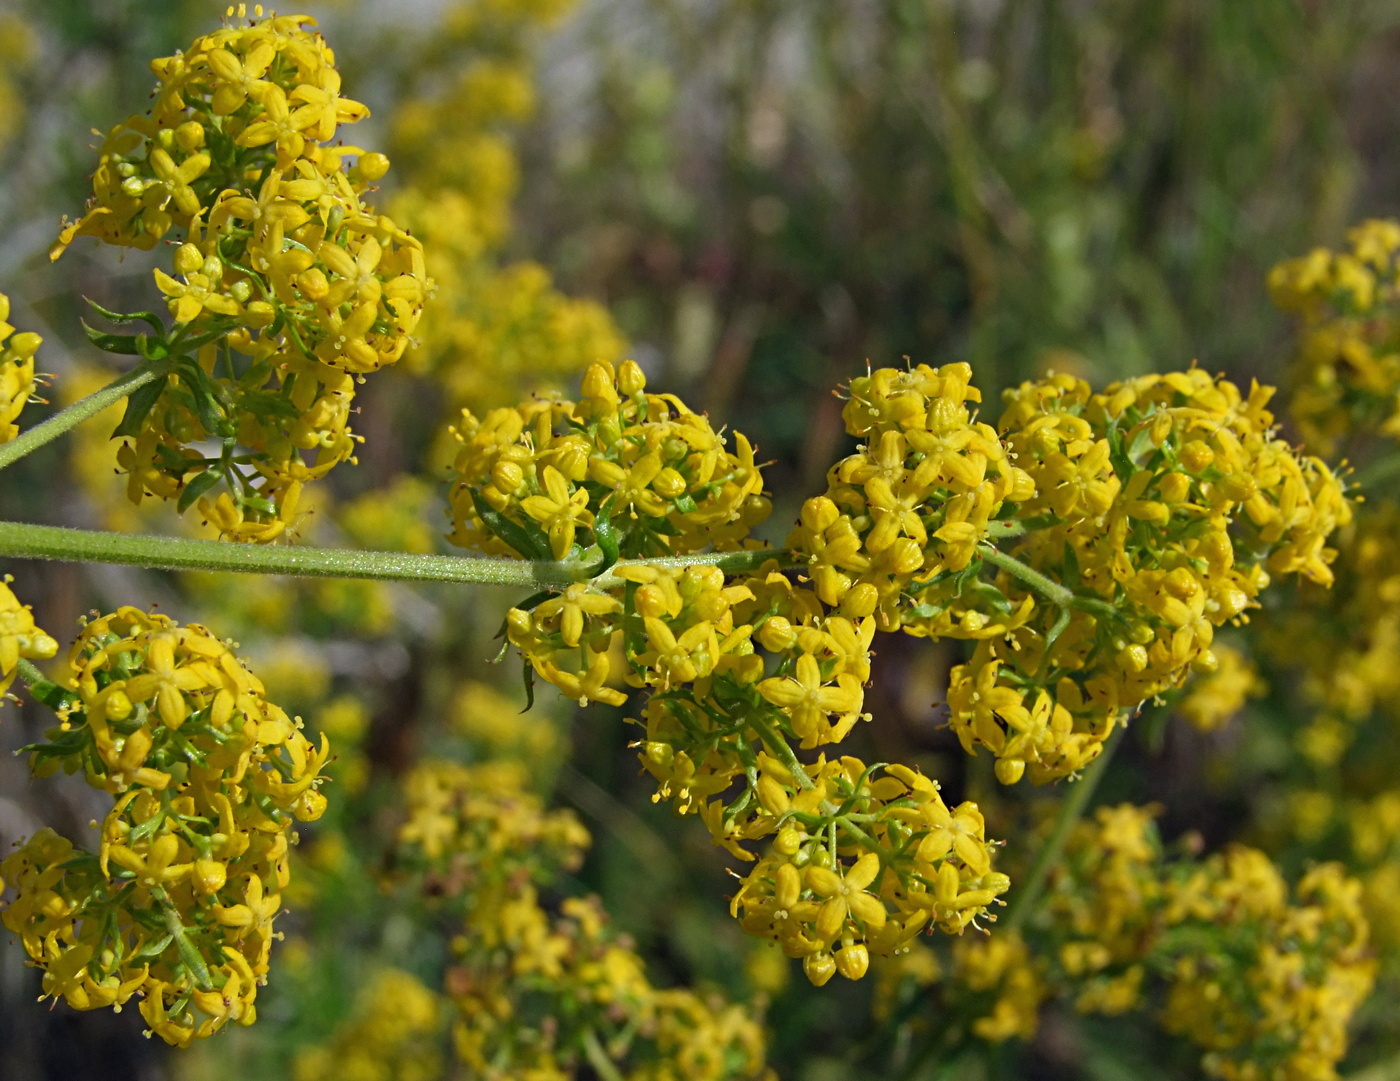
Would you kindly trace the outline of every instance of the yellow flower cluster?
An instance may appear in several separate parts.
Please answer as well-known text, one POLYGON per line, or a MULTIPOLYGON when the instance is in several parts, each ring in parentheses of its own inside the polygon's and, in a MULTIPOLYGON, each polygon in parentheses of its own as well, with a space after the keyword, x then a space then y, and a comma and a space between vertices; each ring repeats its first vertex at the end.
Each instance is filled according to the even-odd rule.
POLYGON ((61 719, 46 743, 30 748, 35 774, 83 771, 90 783, 112 795, 115 803, 102 824, 99 853, 86 853, 46 828, 0 864, 0 872, 16 892, 3 913, 3 923, 20 937, 32 961, 45 970, 43 993, 81 1009, 123 1004, 135 993, 151 1030, 180 1047, 234 1022, 253 1022, 258 984, 265 982, 275 920, 288 879, 288 853, 293 821, 318 819, 326 804, 316 787, 330 748, 313 746, 282 710, 265 699, 262 684, 207 630, 127 607, 86 624, 73 647, 63 683, 32 688, 34 695, 57 710, 61 719))
POLYGON ((787 545, 806 564, 814 591, 822 603, 857 619, 875 614, 879 628, 932 636, 993 637, 1024 623, 1032 603, 989 620, 973 616, 959 620, 929 602, 911 606, 908 597, 930 584, 968 569, 1004 502, 1023 503, 1036 494, 1032 478, 1012 462, 995 430, 971 417, 966 403, 980 401, 980 392, 970 385, 971 366, 961 363, 934 369, 922 365, 907 371, 880 369, 851 382, 843 415, 847 432, 866 441, 858 451, 830 468, 826 495, 808 501, 787 545))
POLYGON ((1375 973, 1361 901, 1361 883, 1346 877, 1339 864, 1322 864, 1306 872, 1292 893, 1267 855, 1239 845, 1204 860, 1164 863, 1152 820, 1155 809, 1126 806, 1099 809, 1093 822, 1080 823, 1058 871, 1037 933, 1046 937, 1044 970, 1048 981, 1075 994, 1080 1012, 1117 1014, 1138 1007, 1150 988, 1148 971, 1166 974, 1163 1022, 1168 1030, 1187 1036, 1206 1050, 1203 1065, 1209 1074, 1233 1081, 1334 1081, 1336 1063, 1346 1051, 1346 1024, 1371 989, 1375 973))
POLYGON ((165 364, 166 377, 134 396, 118 434, 129 440, 119 458, 134 502, 148 495, 178 499, 181 511, 197 500, 204 515, 230 538, 264 543, 278 537, 293 519, 302 486, 352 457, 357 441, 347 426, 357 377, 400 359, 417 324, 428 289, 420 242, 363 202, 364 193, 389 167, 385 156, 333 143, 340 125, 367 117, 366 107, 342 96, 332 53, 306 16, 270 16, 201 36, 184 52, 151 64, 159 80, 153 109, 114 128, 103 146, 86 215, 63 230, 54 257, 78 236, 91 235, 113 244, 149 249, 174 229, 185 234, 172 259, 177 277, 154 271, 176 325, 168 341, 96 335, 98 345, 165 364), (195 446, 207 441, 222 446, 217 456, 195 446), (207 494, 221 481, 227 488, 214 499, 207 494))
POLYGON ((1199 731, 1208 732, 1219 730, 1243 707, 1247 699, 1262 695, 1267 689, 1251 659, 1239 650, 1228 645, 1214 644, 1211 649, 1218 663, 1215 670, 1196 677, 1189 684, 1185 694, 1176 706, 1176 711, 1199 731))
POLYGON ((451 901, 464 917, 468 932, 454 939, 454 962, 445 976, 445 990, 454 1007, 453 1042, 457 1059, 472 1077, 493 1081, 524 1077, 565 1081, 586 1067, 603 1076, 623 1076, 639 1081, 722 1081, 767 1078, 761 1025, 746 1009, 685 990, 661 990, 650 984, 641 957, 610 929, 596 901, 569 898, 552 914, 539 898, 560 870, 576 866, 590 837, 570 812, 544 812, 537 798, 520 789, 529 771, 522 763, 504 762, 472 767, 429 761, 407 779, 408 816, 399 836, 402 861, 426 871, 422 887, 428 898, 451 901))
POLYGON ((1370 219, 1347 231, 1347 249, 1334 252, 1322 247, 1273 267, 1268 284, 1276 305, 1298 318, 1300 338, 1290 412, 1309 448, 1329 456, 1353 436, 1374 432, 1389 438, 1400 437, 1400 234, 1400 222, 1370 219))
POLYGON ((406 971, 388 968, 376 974, 358 996, 354 1015, 345 1021, 326 1042, 297 1050, 292 1073, 294 1081, 438 1081, 444 1074, 437 1036, 444 1010, 443 998, 406 971))
POLYGON ((445 760, 427 760, 410 772, 403 784, 407 816, 397 835, 401 851, 412 851, 415 864, 432 879, 430 887, 449 894, 483 887, 482 879, 489 876, 493 881, 511 877, 523 865, 538 879, 577 869, 591 838, 571 811, 545 812, 538 797, 522 788, 528 774, 525 764, 503 759, 472 767, 445 760))
POLYGON ((1378 708, 1395 717, 1400 696, 1400 672, 1393 660, 1400 648, 1400 555, 1394 541, 1400 526, 1400 508, 1394 501, 1371 499, 1359 509, 1352 527, 1341 534, 1338 582, 1330 593, 1305 588, 1287 609, 1271 612, 1259 638, 1267 657, 1278 664, 1303 670, 1302 693, 1318 712, 1303 746, 1309 757, 1325 764, 1335 762, 1350 742, 1358 724, 1378 708))
POLYGON ((21 80, 32 65, 36 43, 33 28, 18 11, 0 12, 0 154, 7 150, 11 142, 23 127, 26 111, 21 80))
POLYGON ((1031 1040, 1038 1030, 1040 1006, 1052 993, 1020 933, 1009 932, 958 940, 954 947, 952 978, 955 985, 976 995, 992 993, 990 1010, 972 1021, 971 1030, 980 1039, 994 1043, 1010 1039, 1031 1040))
POLYGON ((34 623, 31 606, 21 604, 9 586, 11 576, 5 576, 0 582, 0 699, 7 692, 15 680, 20 659, 41 660, 52 658, 57 653, 58 643, 34 623))
POLYGON ((19 429, 15 421, 33 395, 35 388, 34 356, 42 342, 41 336, 31 332, 16 333, 14 326, 7 321, 10 313, 10 301, 7 295, 0 293, 0 443, 8 442, 18 434, 19 429))
POLYGON ((501 263, 498 255, 511 230, 510 204, 518 186, 519 169, 509 132, 533 114, 536 99, 530 69, 538 33, 573 5, 573 0, 532 0, 522 3, 462 3, 451 7, 418 58, 414 88, 390 121, 391 150, 411 183, 394 195, 391 212, 429 247, 437 294, 421 328, 421 341, 409 350, 404 362, 414 372, 429 374, 446 395, 451 415, 465 407, 478 411, 513 404, 527 394, 573 378, 592 362, 621 363, 625 343, 605 308, 592 301, 568 297, 554 288, 549 271, 534 262, 501 263))
POLYGON ((1352 513, 1342 485, 1319 459, 1299 455, 1273 432, 1268 389, 1255 385, 1246 397, 1233 384, 1195 369, 1114 384, 1096 395, 1082 380, 1055 375, 1008 392, 999 428, 1017 463, 1033 477, 1035 495, 1017 506, 1014 518, 1026 531, 1002 547, 1020 566, 1002 563, 991 592, 960 592, 988 622, 1010 610, 1019 624, 991 638, 982 629, 971 661, 954 669, 949 694, 953 726, 968 751, 985 744, 998 756, 998 776, 1008 784, 1027 774, 1036 782, 1072 774, 1092 760, 1127 711, 1219 663, 1211 648, 1216 627, 1241 618, 1274 576, 1294 575, 1329 586, 1334 553, 1324 542, 1352 513), (1053 605, 1054 585, 1070 592, 1053 605), (1034 612, 1022 619, 1028 599, 1034 612))
POLYGON ((1244 964, 1232 965, 1220 954, 1178 957, 1164 1014, 1167 1030, 1183 1034, 1209 1050, 1202 1063, 1210 1074, 1232 1081, 1335 1081, 1336 1063, 1346 1051, 1346 1029, 1350 1018, 1371 991, 1376 968, 1367 945, 1367 924, 1361 910, 1361 884, 1346 877, 1338 864, 1323 864, 1307 872, 1298 884, 1292 904, 1278 872, 1261 852, 1237 847, 1212 860, 1173 893, 1167 915, 1179 911, 1222 928, 1234 949, 1246 944, 1254 955, 1244 964))
POLYGON ((693 413, 672 395, 646 394, 643 371, 630 360, 616 369, 599 362, 584 374, 581 400, 543 399, 519 407, 490 410, 481 421, 465 409, 456 433, 462 444, 454 466, 458 479, 450 495, 453 543, 487 553, 537 559, 566 560, 594 548, 614 559, 737 549, 750 529, 770 513, 752 445, 736 432, 732 452, 705 416, 693 413))
POLYGON ((781 765, 762 753, 756 790, 760 807, 749 813, 715 810, 739 836, 761 836, 778 830, 768 855, 754 865, 732 903, 732 911, 748 933, 774 939, 788 956, 801 959, 808 979, 820 987, 837 973, 854 980, 866 975, 871 952, 884 957, 904 953, 919 932, 932 926, 957 934, 978 919, 1011 884, 1007 876, 991 870, 991 850, 985 839, 983 818, 976 805, 967 801, 951 809, 942 800, 936 783, 902 765, 885 766, 883 775, 850 756, 814 768, 811 787, 803 789, 781 765))

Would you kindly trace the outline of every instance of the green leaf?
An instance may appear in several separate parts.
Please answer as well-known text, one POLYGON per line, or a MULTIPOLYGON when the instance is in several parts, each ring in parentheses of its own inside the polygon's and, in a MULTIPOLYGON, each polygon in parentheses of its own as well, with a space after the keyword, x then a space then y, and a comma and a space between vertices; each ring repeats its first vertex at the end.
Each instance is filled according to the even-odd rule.
POLYGON ((194 411, 207 432, 220 436, 233 433, 223 431, 227 423, 227 417, 225 411, 218 401, 209 377, 199 365, 183 357, 175 363, 175 372, 180 380, 188 389, 193 397, 194 411))
POLYGON ((89 298, 83 297, 84 301, 94 310, 104 318, 111 322, 121 325, 131 323, 140 320, 151 326, 156 335, 163 337, 166 329, 162 320, 154 313, 147 311, 128 313, 120 313, 109 310, 89 298))
POLYGON ((534 669, 528 660, 523 660, 523 678, 524 686, 527 698, 527 705, 519 712, 524 713, 529 711, 533 708, 534 702, 534 669))
POLYGON ((546 536, 535 526, 533 534, 519 524, 507 518, 494 508, 482 497, 477 489, 469 488, 477 514, 490 531, 526 559, 542 561, 553 561, 553 554, 546 536))
POLYGON ((222 470, 215 468, 210 468, 194 477, 184 488, 181 492, 177 503, 177 511, 182 513, 190 507, 200 497, 217 485, 223 478, 222 470))
POLYGON ((256 416, 273 416, 296 417, 302 412, 289 400, 279 393, 260 391, 244 391, 238 398, 238 408, 256 416))
POLYGON ((1125 482, 1135 473, 1135 468, 1124 447, 1122 433, 1116 421, 1111 421, 1108 426, 1106 433, 1110 450, 1110 461, 1119 480, 1125 482))
POLYGON ((167 380, 162 376, 134 391, 127 399, 127 406, 121 421, 113 433, 113 437, 134 437, 139 434, 148 416, 167 386, 167 380))
POLYGON ((102 350, 117 355, 141 355, 140 342, 145 335, 117 335, 98 331, 80 320, 81 325, 90 342, 102 350))
POLYGON ((603 557, 598 564, 588 572, 589 577, 597 577, 611 568, 620 559, 620 547, 619 540, 611 524, 612 495, 604 500, 595 516, 593 531, 596 543, 603 553, 603 557))

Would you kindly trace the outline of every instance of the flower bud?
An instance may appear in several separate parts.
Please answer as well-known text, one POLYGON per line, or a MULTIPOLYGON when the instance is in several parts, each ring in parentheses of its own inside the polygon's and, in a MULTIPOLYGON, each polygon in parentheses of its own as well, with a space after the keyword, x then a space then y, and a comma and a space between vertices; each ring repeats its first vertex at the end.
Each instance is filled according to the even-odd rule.
POLYGON ((654 478, 651 485, 652 489, 665 498, 674 499, 684 494, 687 486, 684 477, 675 469, 671 467, 666 467, 654 478))
POLYGON ((624 395, 631 396, 642 393, 645 389, 646 381, 644 373, 639 365, 633 360, 623 361, 617 372, 617 387, 624 395))
POLYGON ((174 132, 174 142, 183 150, 188 152, 197 150, 205 144, 206 133, 203 127, 198 121, 190 120, 178 126, 174 132))
POLYGON ((380 179, 387 173, 390 167, 390 160, 386 155, 376 152, 371 152, 360 155, 355 167, 355 173, 358 178, 371 183, 380 179))
POLYGON ((206 258, 198 246, 192 243, 185 243, 178 248, 173 259, 174 269, 182 275, 189 275, 198 271, 206 258))
POLYGON ((207 896, 215 893, 225 885, 227 872, 225 864, 217 860, 204 858, 196 860, 193 867, 192 879, 194 886, 199 893, 207 896))
POLYGON ((796 854, 807 836, 796 828, 788 826, 780 830, 772 846, 775 851, 782 855, 790 857, 796 854))
POLYGON ((995 774, 999 782, 1008 786, 1013 785, 1021 780, 1025 772, 1026 764, 1024 760, 1017 758, 1003 758, 997 760, 994 767, 995 774))
POLYGON ((821 534, 839 519, 840 513, 835 503, 825 496, 809 498, 804 502, 801 513, 802 525, 815 534, 821 534))
POLYGON ((762 647, 772 652, 781 652, 787 650, 796 642, 797 636, 789 620, 781 616, 772 616, 763 623, 756 633, 762 647))
POLYGON ((822 951, 807 956, 803 962, 804 973, 813 985, 819 987, 824 986, 836 972, 836 964, 830 953, 822 951))
POLYGON ((842 976, 851 980, 859 980, 865 976, 869 967, 869 954, 866 946, 861 943, 856 943, 845 946, 837 952, 835 959, 835 966, 842 976))

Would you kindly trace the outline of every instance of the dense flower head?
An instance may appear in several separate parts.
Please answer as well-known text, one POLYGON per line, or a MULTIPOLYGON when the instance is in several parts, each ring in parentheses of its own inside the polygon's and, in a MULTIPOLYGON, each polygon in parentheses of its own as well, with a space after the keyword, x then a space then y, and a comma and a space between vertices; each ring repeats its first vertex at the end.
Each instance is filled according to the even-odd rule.
POLYGON ((1394 541, 1400 526, 1400 509, 1393 500, 1371 498, 1360 507, 1351 526, 1340 534, 1337 585, 1328 592, 1309 587, 1300 589, 1288 607, 1272 611, 1261 623, 1258 639, 1263 656, 1279 666, 1296 667, 1302 671, 1301 693, 1314 712, 1301 744, 1305 754, 1320 765, 1334 764, 1351 744, 1360 723, 1378 710, 1390 717, 1400 715, 1400 667, 1393 662, 1400 648, 1400 553, 1394 541))
MULTIPOLYGON (((383 155, 333 143, 340 125, 367 117, 365 106, 342 97, 333 54, 306 16, 270 16, 201 36, 183 53, 152 63, 159 82, 152 110, 115 127, 103 147, 88 212, 62 231, 55 257, 77 236, 92 235, 112 244, 148 249, 174 232, 173 276, 157 268, 155 282, 167 300, 174 327, 151 362, 170 356, 169 373, 153 392, 136 397, 118 434, 128 440, 120 460, 134 502, 146 495, 180 499, 181 511, 197 498, 202 512, 230 538, 259 542, 275 539, 293 522, 301 487, 352 456, 357 442, 348 425, 356 377, 396 362, 408 346, 429 288, 419 241, 362 200, 389 165, 383 155), (224 446, 218 457, 194 448, 206 440, 224 446), (227 489, 214 498, 210 489, 222 480, 227 489)), ((123 351, 152 353, 135 338, 123 351)))
POLYGON ((1160 994, 1165 1027, 1202 1046, 1206 1073, 1233 1081, 1329 1081, 1346 1049, 1346 1026, 1376 978, 1359 882, 1346 876, 1339 864, 1321 864, 1306 871, 1293 890, 1264 852, 1237 845, 1202 860, 1166 860, 1153 821, 1157 809, 1124 805, 1099 809, 1092 820, 1078 824, 1054 877, 1045 911, 1027 933, 1041 954, 1041 976, 1060 994, 1071 994, 1081 1013, 1120 1014, 1160 994))
POLYGON ((1322 247, 1273 267, 1268 284, 1275 303, 1298 320, 1299 340, 1290 413, 1309 448, 1328 455, 1357 436, 1374 433, 1392 439, 1400 436, 1400 262, 1400 224, 1392 220, 1367 220, 1348 231, 1346 248, 1335 252, 1322 247))
POLYGON ((1081 1014, 1115 1017, 1148 1012, 1201 1049, 1204 1074, 1234 1081, 1334 1081, 1347 1047, 1347 1027, 1376 977, 1359 881, 1347 877, 1338 863, 1313 866, 1292 886, 1263 852, 1237 845, 1205 858, 1166 852, 1153 822, 1160 807, 1103 806, 1074 827, 1048 881, 1048 894, 1021 927, 953 940, 946 965, 916 952, 883 967, 889 999, 938 981, 935 994, 949 1010, 972 1010, 971 1033, 988 1042, 1036 1038, 1043 1004, 1061 1000, 1081 1014))
POLYGON ((1198 730, 1205 732, 1218 730, 1240 711, 1248 698, 1261 696, 1267 688, 1252 660, 1240 650, 1228 645, 1214 644, 1211 649, 1218 663, 1215 670, 1196 677, 1188 684, 1186 693, 1176 705, 1176 711, 1198 730))
POLYGON ((873 768, 850 756, 811 768, 811 787, 804 787, 780 764, 764 755, 760 759, 757 809, 724 814, 739 837, 777 833, 766 856, 753 865, 730 908, 748 933, 775 940, 788 956, 801 960, 808 979, 819 987, 837 973, 854 980, 865 976, 871 955, 888 956, 906 952, 921 931, 934 927, 958 934, 987 912, 1011 883, 1007 876, 991 870, 992 849, 984 836, 984 822, 976 804, 965 802, 950 809, 941 798, 937 783, 902 765, 873 768))
POLYGON ((1022 566, 1069 591, 1061 603, 1047 604, 1045 587, 1004 564, 987 592, 961 591, 991 621, 1008 610, 1018 617, 1030 599, 1035 613, 1006 632, 981 638, 970 662, 955 669, 949 694, 953 727, 969 750, 984 744, 999 757, 998 775, 1007 782, 1026 774, 1037 781, 1068 775, 1088 764, 1127 710, 1220 664, 1212 649, 1215 627, 1241 619, 1274 577, 1295 576, 1326 586, 1332 582, 1330 535, 1352 517, 1343 486, 1322 461, 1298 454, 1274 434, 1267 404, 1271 391, 1256 384, 1247 396, 1231 383, 1196 370, 1129 380, 1094 394, 1082 380, 1055 375, 1008 392, 1000 426, 1005 442, 1034 481, 1034 494, 1014 511, 1025 532, 1000 546, 1022 566))
POLYGON ((688 990, 663 990, 651 984, 641 957, 612 927, 595 899, 567 898, 556 906, 541 899, 562 872, 576 867, 591 839, 570 811, 546 811, 525 786, 530 774, 525 764, 503 760, 472 767, 438 760, 424 763, 409 777, 407 818, 399 833, 400 864, 420 872, 422 894, 437 907, 447 906, 463 918, 465 932, 456 938, 443 986, 452 1012, 452 1042, 457 1062, 473 1076, 496 1081, 527 1076, 566 1078, 605 1059, 619 1075, 663 1081, 741 1081, 771 1077, 765 1066, 761 1023, 743 1007, 688 990))
POLYGON ((0 293, 0 443, 8 442, 18 434, 19 429, 15 421, 35 392, 35 379, 34 356, 42 342, 40 336, 31 332, 16 332, 16 328, 8 322, 10 311, 10 301, 7 295, 0 293))
POLYGON ((488 553, 528 558, 565 560, 596 547, 600 553, 612 544, 623 558, 735 549, 770 510, 751 443, 735 432, 732 451, 704 416, 691 411, 672 395, 647 394, 642 370, 630 360, 616 369, 605 363, 593 364, 584 375, 581 400, 541 399, 519 407, 490 410, 482 420, 464 410, 456 433, 462 445, 454 466, 459 478, 450 495, 454 544, 488 553))
POLYGON ((46 743, 30 748, 36 775, 80 771, 115 801, 102 826, 98 853, 83 852, 49 829, 41 831, 0 865, 0 872, 16 892, 2 913, 5 925, 19 936, 32 961, 45 970, 44 993, 80 1009, 122 1004, 135 993, 151 1030, 177 1046, 210 1035, 231 1022, 252 1024, 258 985, 266 980, 275 920, 287 882, 292 823, 317 819, 326 805, 317 785, 330 748, 312 746, 296 722, 264 697, 262 685, 222 642, 197 625, 181 626, 165 617, 125 608, 87 623, 72 649, 62 685, 32 688, 61 717, 46 743))
POLYGON ((809 564, 811 582, 822 603, 860 617, 876 613, 880 629, 893 630, 910 618, 906 597, 921 582, 966 570, 1005 502, 1019 503, 1031 497, 1035 488, 1029 474, 1013 464, 994 428, 975 420, 966 403, 980 401, 980 392, 970 385, 971 366, 960 362, 933 369, 923 364, 910 370, 880 369, 850 382, 844 414, 847 432, 866 441, 857 452, 830 468, 826 495, 807 502, 787 545, 809 564))
POLYGON ((377 971, 365 984, 356 998, 354 1013, 325 1042, 298 1048, 291 1073, 295 1081, 340 1081, 344 1079, 383 1079, 387 1081, 434 1081, 443 1076, 443 1064, 437 1038, 445 1008, 445 999, 407 971, 390 968, 377 971))
POLYGON ((21 604, 9 586, 10 576, 5 576, 0 582, 0 697, 6 693, 16 678, 20 658, 31 660, 45 660, 57 654, 58 643, 34 623, 31 606, 21 604))

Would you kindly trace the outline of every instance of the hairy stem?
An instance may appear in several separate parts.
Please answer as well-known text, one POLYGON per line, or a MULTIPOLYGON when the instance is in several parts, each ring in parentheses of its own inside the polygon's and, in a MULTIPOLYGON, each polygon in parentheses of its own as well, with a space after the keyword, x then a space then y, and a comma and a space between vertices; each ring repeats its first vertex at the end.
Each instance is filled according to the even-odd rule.
POLYGON ((1072 830, 1087 808, 1122 735, 1121 727, 1110 736, 1098 758, 1087 767, 1062 804, 1052 832, 1038 853, 1030 872, 1011 902, 1006 918, 999 923, 1008 931, 1015 931, 1022 927, 1040 899, 1050 872, 1058 862, 1072 830))
POLYGON ((1068 607, 1075 599, 1075 595, 1072 591, 989 544, 978 544, 978 553, 983 560, 1007 572, 1032 590, 1061 608, 1068 607))
MULTIPOLYGON (((0 521, 0 556, 120 564, 171 570, 193 570, 381 580, 455 582, 530 588, 560 588, 589 580, 588 564, 582 561, 554 562, 462 557, 345 549, 322 549, 285 546, 261 547, 228 542, 114 533, 0 521)), ((622 584, 615 571, 630 565, 667 566, 714 565, 731 574, 756 569, 771 558, 786 561, 786 552, 768 549, 733 553, 710 553, 618 562, 610 573, 590 580, 603 589, 622 584)))
POLYGON ((24 431, 13 440, 0 446, 0 469, 25 456, 41 446, 62 435, 83 421, 95 415, 139 388, 165 375, 165 367, 152 364, 143 365, 119 377, 105 387, 69 406, 34 427, 24 431))

